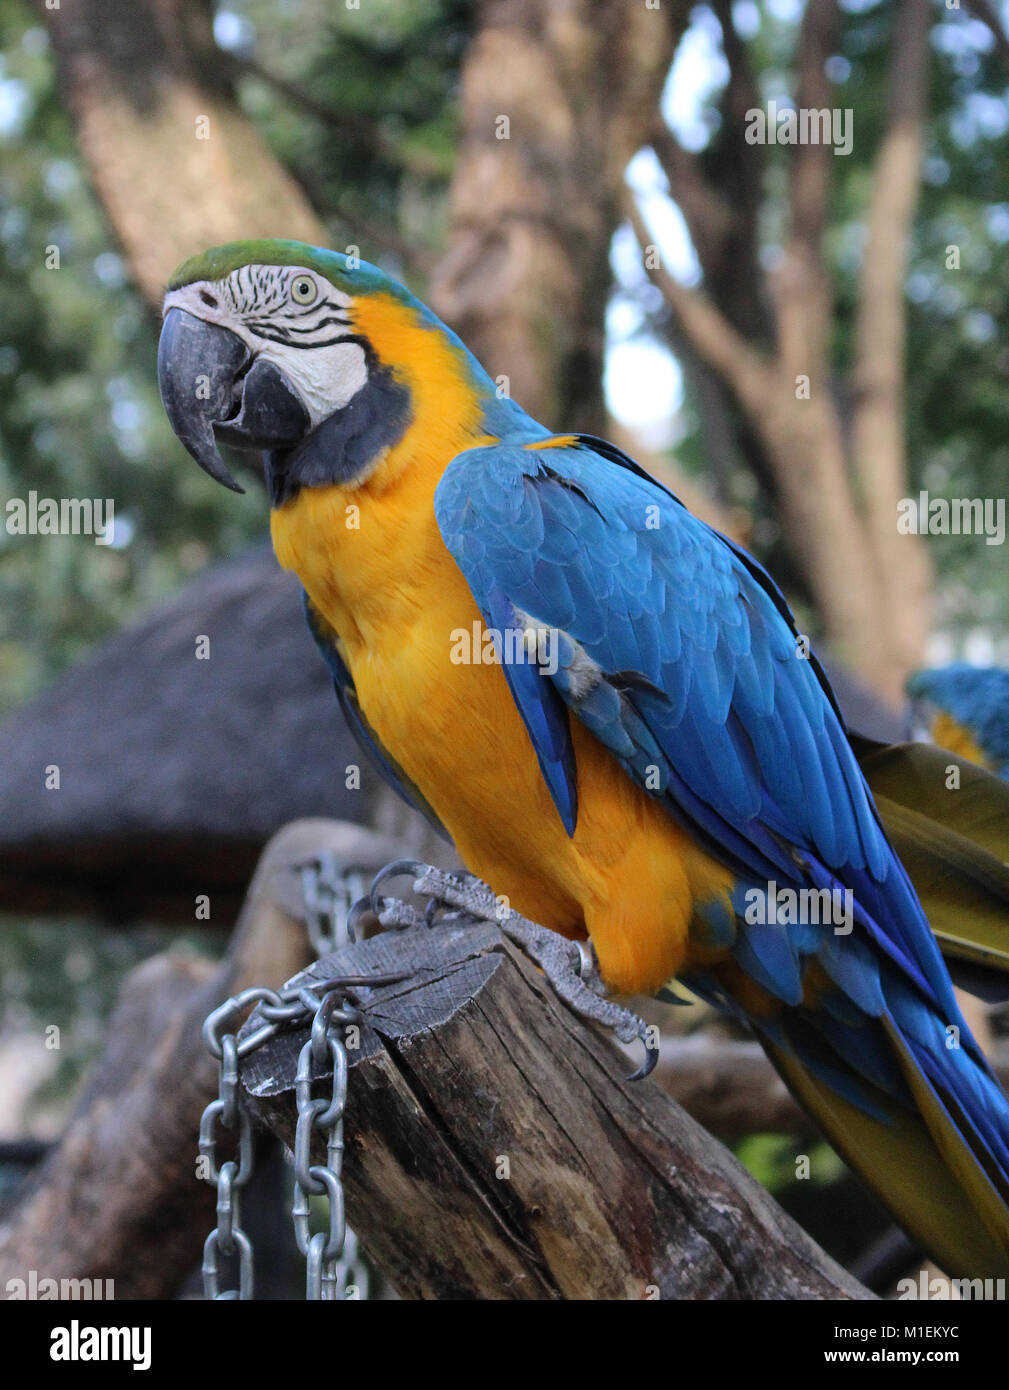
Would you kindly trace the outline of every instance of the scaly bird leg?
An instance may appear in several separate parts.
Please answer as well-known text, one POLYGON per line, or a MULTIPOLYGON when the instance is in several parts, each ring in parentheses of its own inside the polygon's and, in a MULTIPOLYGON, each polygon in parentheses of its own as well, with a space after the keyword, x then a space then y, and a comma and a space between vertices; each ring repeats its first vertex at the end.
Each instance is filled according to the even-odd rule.
POLYGON ((608 999, 592 943, 574 942, 504 907, 485 883, 471 875, 453 874, 416 861, 400 860, 385 867, 375 878, 370 893, 371 908, 384 926, 400 928, 425 921, 433 926, 438 905, 448 907, 473 918, 495 924, 507 938, 514 942, 539 966, 558 996, 582 1018, 611 1030, 624 1044, 639 1038, 645 1050, 644 1062, 628 1080, 634 1081, 649 1075, 659 1058, 653 1032, 640 1016, 608 999), (423 918, 407 904, 381 898, 378 890, 383 882, 400 875, 411 875, 415 893, 430 900, 423 918))

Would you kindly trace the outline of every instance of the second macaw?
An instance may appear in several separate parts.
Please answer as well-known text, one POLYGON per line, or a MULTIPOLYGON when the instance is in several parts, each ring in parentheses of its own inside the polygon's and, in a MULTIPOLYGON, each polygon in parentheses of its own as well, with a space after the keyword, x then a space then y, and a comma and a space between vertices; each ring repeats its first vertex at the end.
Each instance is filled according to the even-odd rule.
POLYGON ((939 747, 948 749, 1009 780, 1009 670, 996 667, 975 667, 965 663, 955 663, 945 667, 915 672, 907 681, 907 693, 926 717, 928 735, 939 747))
POLYGON ((782 593, 753 557, 691 515, 670 492, 613 445, 582 435, 553 435, 502 394, 458 338, 405 288, 373 266, 297 242, 265 241, 219 246, 184 263, 167 291, 158 366, 163 399, 176 434, 210 475, 234 487, 216 444, 264 451, 275 554, 303 583, 311 627, 332 668, 343 707, 393 784, 448 829, 465 863, 524 915, 568 937, 591 937, 604 981, 617 992, 656 991, 675 978, 749 1022, 785 1080, 843 1154, 946 1270, 968 1278, 1009 1274, 1009 1105, 963 1020, 926 914, 882 826, 824 674, 800 637, 782 593))

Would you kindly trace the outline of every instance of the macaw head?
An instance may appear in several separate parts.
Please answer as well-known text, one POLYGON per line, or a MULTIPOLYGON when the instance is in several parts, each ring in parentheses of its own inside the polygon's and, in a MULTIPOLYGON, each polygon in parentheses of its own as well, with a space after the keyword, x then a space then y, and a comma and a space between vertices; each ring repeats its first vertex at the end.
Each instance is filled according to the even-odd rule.
POLYGON ((223 462, 218 445, 222 442, 241 450, 265 451, 272 501, 278 506, 304 486, 357 485, 425 411, 436 430, 457 415, 479 419, 481 399, 494 387, 457 338, 404 287, 376 267, 343 254, 288 240, 228 243, 187 260, 174 275, 166 292, 157 367, 162 398, 173 431, 204 470, 227 487, 241 491, 223 462))

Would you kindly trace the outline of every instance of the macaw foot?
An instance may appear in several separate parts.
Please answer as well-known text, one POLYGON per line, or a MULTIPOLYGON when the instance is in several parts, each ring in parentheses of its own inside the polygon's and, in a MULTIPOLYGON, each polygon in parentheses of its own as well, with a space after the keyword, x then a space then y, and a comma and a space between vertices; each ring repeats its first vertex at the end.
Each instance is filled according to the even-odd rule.
POLYGON ((451 909, 449 920, 462 915, 493 923, 539 966, 559 997, 580 1017, 609 1029, 625 1044, 639 1038, 645 1050, 644 1062, 628 1080, 638 1080, 650 1074, 659 1057, 653 1031, 640 1016, 608 999, 592 943, 571 941, 503 906, 488 885, 470 874, 450 873, 416 861, 400 860, 385 867, 375 878, 370 893, 370 907, 384 927, 402 928, 423 921, 430 926, 446 918, 442 909, 451 909), (403 874, 413 877, 415 893, 429 899, 423 918, 408 904, 382 898, 378 890, 385 881, 403 874))

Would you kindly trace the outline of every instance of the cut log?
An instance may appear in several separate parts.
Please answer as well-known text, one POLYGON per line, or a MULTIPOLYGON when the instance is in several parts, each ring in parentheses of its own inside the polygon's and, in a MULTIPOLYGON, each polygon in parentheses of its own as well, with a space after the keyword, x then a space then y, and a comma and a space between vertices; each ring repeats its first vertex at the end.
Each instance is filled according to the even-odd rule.
MULTIPOLYGON (((627 1059, 612 1042, 582 1022, 557 1000, 545 979, 491 924, 447 923, 380 935, 320 960, 299 978, 308 981, 360 973, 413 972, 409 980, 361 993, 366 1020, 350 1060, 344 1175, 347 1217, 371 1257, 403 1297, 430 1299, 860 1299, 872 1296, 819 1249, 728 1152, 653 1083, 626 1083, 627 1059)), ((256 1114, 290 1147, 295 1127, 294 1078, 307 1027, 278 1035, 242 1061, 243 1082, 256 1114)), ((312 1161, 325 1161, 321 1140, 312 1161)))

